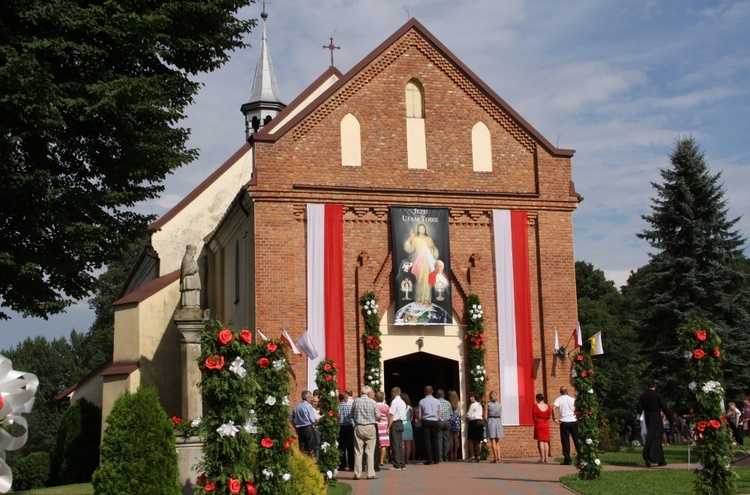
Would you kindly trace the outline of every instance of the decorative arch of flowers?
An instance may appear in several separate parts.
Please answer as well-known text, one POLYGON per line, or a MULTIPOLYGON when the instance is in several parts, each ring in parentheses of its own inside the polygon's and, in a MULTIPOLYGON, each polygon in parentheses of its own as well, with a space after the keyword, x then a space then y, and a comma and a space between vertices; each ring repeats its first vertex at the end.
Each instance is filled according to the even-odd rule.
POLYGON ((338 383, 336 379, 338 372, 337 364, 332 360, 323 360, 317 365, 316 385, 320 394, 319 399, 320 412, 322 417, 318 424, 318 428, 321 437, 318 458, 318 466, 328 484, 333 484, 337 481, 340 452, 338 448, 339 429, 338 396, 338 383))
POLYGON ((485 344, 485 338, 483 324, 483 311, 480 299, 476 294, 470 294, 467 298, 466 311, 466 315, 465 319, 467 323, 466 342, 468 353, 468 362, 470 378, 470 390, 474 392, 482 399, 483 407, 485 402, 486 384, 485 355, 486 351, 485 344))
POLYGON ((691 381, 688 386, 694 398, 694 414, 697 463, 696 476, 694 483, 694 494, 735 494, 734 477, 730 467, 733 458, 731 433, 727 425, 727 421, 723 413, 723 401, 724 395, 722 365, 724 357, 720 337, 707 320, 697 320, 678 327, 677 335, 688 363, 688 373, 691 381))
POLYGON ((574 385, 577 395, 575 403, 580 443, 578 450, 578 475, 580 479, 585 480, 599 479, 601 475, 601 462, 598 456, 599 442, 599 407, 594 388, 596 383, 596 375, 590 353, 581 348, 577 354, 571 356, 573 363, 572 373, 574 385))
POLYGON ((248 329, 234 333, 216 320, 210 320, 202 333, 202 354, 199 362, 202 372, 201 389, 205 407, 205 413, 200 425, 205 441, 203 448, 203 461, 198 465, 203 472, 198 479, 196 494, 228 495, 270 493, 287 495, 291 493, 289 458, 291 445, 295 439, 290 435, 288 412, 291 384, 285 343, 280 340, 264 340, 254 343, 252 334, 248 329))
POLYGON ((367 292, 361 297, 360 302, 362 306, 362 313, 364 320, 364 330, 362 334, 362 343, 364 347, 364 383, 369 386, 376 392, 380 391, 383 384, 381 375, 382 361, 382 355, 380 321, 376 296, 373 292, 367 292))

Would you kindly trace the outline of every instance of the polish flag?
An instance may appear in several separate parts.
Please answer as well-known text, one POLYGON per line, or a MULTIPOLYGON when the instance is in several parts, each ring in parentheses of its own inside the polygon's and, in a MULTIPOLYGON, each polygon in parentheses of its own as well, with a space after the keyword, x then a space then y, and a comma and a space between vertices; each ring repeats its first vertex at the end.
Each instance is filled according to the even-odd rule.
POLYGON ((574 342, 574 348, 579 348, 581 347, 583 343, 582 338, 582 333, 580 325, 580 323, 578 322, 572 336, 572 338, 574 342))
POLYGON ((528 231, 528 213, 524 211, 493 210, 494 239, 496 274, 496 285, 498 320, 498 342, 501 388, 500 392, 503 409, 503 424, 511 426, 520 425, 533 425, 532 410, 535 399, 531 313, 531 300, 528 231))
POLYGON ((307 386, 308 390, 314 390, 317 366, 323 358, 334 360, 339 371, 337 378, 339 390, 346 390, 345 369, 343 291, 343 205, 307 204, 307 321, 308 337, 319 354, 317 358, 308 360, 307 386))
POLYGON ((285 328, 282 328, 281 337, 281 339, 285 341, 290 347, 293 353, 297 355, 301 355, 302 353, 301 352, 294 343, 291 338, 287 332, 285 328))

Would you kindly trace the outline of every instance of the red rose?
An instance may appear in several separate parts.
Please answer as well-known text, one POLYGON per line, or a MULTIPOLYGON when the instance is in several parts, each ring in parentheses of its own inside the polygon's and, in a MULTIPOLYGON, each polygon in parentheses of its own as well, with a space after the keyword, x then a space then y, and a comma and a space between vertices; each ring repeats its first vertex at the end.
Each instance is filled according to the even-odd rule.
POLYGON ((727 424, 728 424, 728 422, 725 416, 721 416, 721 419, 722 423, 727 424))
POLYGON ((697 359, 702 359, 704 356, 705 358, 705 352, 701 349, 696 349, 693 354, 693 356, 697 359))
POLYGON ((581 414, 582 413, 578 410, 577 409, 574 413, 576 417, 579 417, 581 414))
POLYGON ((593 376, 594 372, 593 368, 592 370, 591 368, 589 371, 589 376, 593 376))
POLYGON ((328 374, 325 377, 326 381, 330 381, 332 379, 332 375, 328 374))
POLYGON ((273 440, 268 437, 266 437, 261 440, 260 445, 265 448, 271 448, 273 445, 273 440))
POLYGON ((332 367, 335 369, 337 369, 337 367, 335 363, 336 362, 332 363, 332 367))
POLYGON ((214 356, 206 358, 205 364, 206 368, 214 370, 218 370, 222 369, 225 363, 225 360, 223 356, 214 356))
POLYGON ((589 376, 588 375, 588 372, 585 370, 582 371, 582 376, 585 377, 589 376))
POLYGON ((241 331, 240 335, 240 339, 247 344, 251 344, 252 342, 252 335, 250 331, 246 329, 241 331))
POLYGON ((249 495, 256 495, 258 494, 258 490, 257 489, 252 483, 253 482, 247 482, 246 485, 246 490, 249 495))
POLYGON ((259 366, 264 369, 268 367, 270 365, 270 361, 268 358, 264 357, 262 357, 259 361, 259 366))
POLYGON ((225 345, 232 341, 233 335, 231 331, 227 329, 224 329, 219 332, 218 337, 219 342, 223 345, 225 345))
POLYGON ((329 371, 331 368, 331 366, 330 365, 326 363, 323 368, 325 371, 329 371))
MULTIPOLYGON (((174 425, 178 425, 182 420, 182 419, 176 416, 173 416, 171 419, 171 420, 174 425)), ((0 406, 1 408, 1 404, 0 406)))
POLYGON ((712 419, 709 422, 709 426, 714 429, 718 429, 721 427, 721 423, 718 420, 712 419))
POLYGON ((267 347, 267 350, 272 353, 276 351, 277 349, 277 344, 273 342, 269 342, 266 347, 267 347))
POLYGON ((216 483, 212 481, 208 482, 206 482, 204 486, 204 490, 208 492, 211 492, 216 490, 216 483))
POLYGON ((576 360, 579 361, 583 361, 584 357, 583 355, 579 354, 576 356, 576 360))
POLYGON ((699 421, 696 426, 696 430, 702 433, 704 432, 707 426, 707 423, 704 421, 699 421))
POLYGON ((334 414, 332 410, 329 410, 328 412, 328 416, 331 417, 333 417, 334 414))
POLYGON ((590 410, 587 410, 585 411, 587 415, 590 415, 594 413, 590 410))
POLYGON ((707 332, 704 330, 697 330, 694 335, 698 341, 705 341, 707 337, 707 332))
POLYGON ((290 437, 286 439, 284 446, 284 450, 289 450, 294 441, 294 438, 290 437))
POLYGON ((714 357, 718 357, 717 358, 721 356, 721 352, 718 346, 713 349, 713 353, 714 357))
POLYGON ((228 481, 228 486, 229 490, 232 495, 236 495, 240 493, 241 487, 240 481, 236 479, 230 478, 228 481))

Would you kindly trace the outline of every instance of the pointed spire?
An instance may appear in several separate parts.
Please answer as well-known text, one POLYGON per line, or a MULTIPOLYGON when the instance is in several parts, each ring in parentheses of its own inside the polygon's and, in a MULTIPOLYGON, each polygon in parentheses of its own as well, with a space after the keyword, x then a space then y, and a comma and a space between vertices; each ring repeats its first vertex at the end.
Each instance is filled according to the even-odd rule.
POLYGON ((255 72, 251 94, 247 102, 241 106, 241 110, 245 116, 247 139, 253 133, 258 131, 282 110, 286 105, 282 102, 278 88, 268 46, 266 23, 268 16, 265 8, 267 0, 263 0, 263 10, 261 14, 262 22, 262 36, 259 56, 255 72))

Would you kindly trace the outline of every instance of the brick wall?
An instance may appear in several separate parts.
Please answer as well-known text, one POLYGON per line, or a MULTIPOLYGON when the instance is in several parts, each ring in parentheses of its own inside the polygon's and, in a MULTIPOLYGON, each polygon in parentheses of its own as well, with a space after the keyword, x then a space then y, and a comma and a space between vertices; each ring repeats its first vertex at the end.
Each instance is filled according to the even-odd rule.
MULTIPOLYGON (((355 389, 362 385, 360 364, 363 360, 359 337, 363 329, 358 300, 363 293, 372 290, 377 294, 382 314, 394 299, 388 207, 394 205, 449 208, 454 313, 462 318, 466 294, 475 293, 483 300, 487 338, 488 391, 499 388, 491 209, 524 209, 530 213, 529 250, 532 284, 533 336, 537 391, 545 393, 551 403, 560 385, 570 383, 570 364, 553 358, 554 327, 565 342, 577 320, 572 230, 572 213, 579 199, 570 195, 571 159, 547 148, 420 33, 412 29, 376 57, 339 90, 275 142, 255 142, 257 184, 249 187, 255 210, 257 325, 273 334, 285 326, 295 339, 306 327, 306 203, 340 203, 344 205, 344 298, 348 386, 355 389), (404 87, 411 78, 417 78, 424 88, 428 170, 407 169, 404 87), (350 112, 361 122, 362 167, 341 166, 339 123, 350 112), (476 174, 472 169, 471 128, 478 120, 484 122, 491 131, 493 172, 476 174)), ((531 427, 506 427, 502 447, 506 457, 537 455, 531 427)), ((298 386, 293 391, 294 404, 305 385, 306 359, 292 358, 298 386)), ((553 426, 552 450, 559 452, 559 438, 553 426)))

